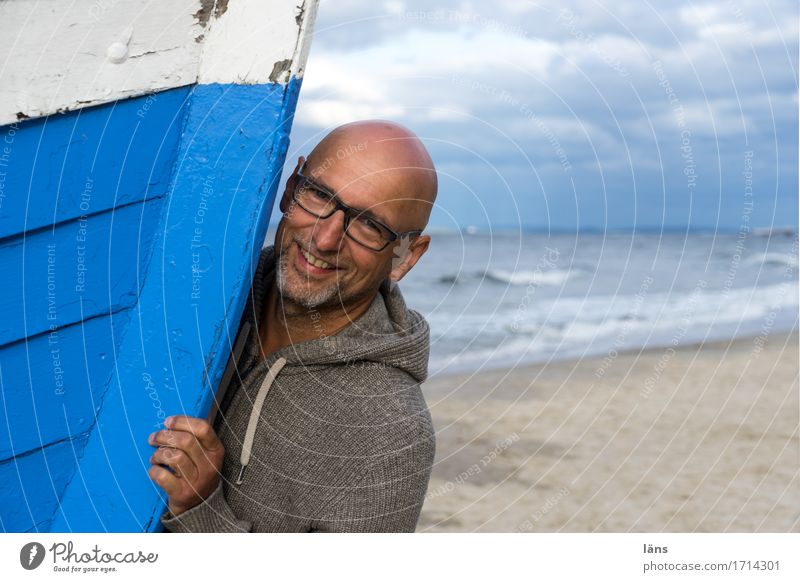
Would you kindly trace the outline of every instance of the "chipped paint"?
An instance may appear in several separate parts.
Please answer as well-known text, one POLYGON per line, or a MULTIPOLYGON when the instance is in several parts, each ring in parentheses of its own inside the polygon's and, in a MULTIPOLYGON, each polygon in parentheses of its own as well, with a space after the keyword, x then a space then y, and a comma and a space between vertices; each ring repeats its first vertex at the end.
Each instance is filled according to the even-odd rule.
POLYGON ((201 6, 199 10, 193 15, 201 26, 206 27, 211 17, 218 18, 226 12, 228 4, 228 0, 200 0, 201 6))
POLYGON ((212 14, 214 8, 215 0, 200 0, 200 7, 198 11, 194 13, 194 17, 198 22, 201 26, 206 27, 207 24, 212 14))
POLYGON ((272 82, 288 82, 290 75, 290 71, 292 63, 292 59, 285 59, 275 63, 268 79, 272 82), (281 78, 282 74, 284 78, 281 78))

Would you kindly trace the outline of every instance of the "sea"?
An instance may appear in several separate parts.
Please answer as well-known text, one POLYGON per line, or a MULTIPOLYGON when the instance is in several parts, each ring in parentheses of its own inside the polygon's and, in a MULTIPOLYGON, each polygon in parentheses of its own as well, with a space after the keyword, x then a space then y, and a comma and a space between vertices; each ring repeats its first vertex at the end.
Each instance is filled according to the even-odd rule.
POLYGON ((554 234, 514 231, 484 232, 468 230, 433 232, 429 250, 399 285, 409 307, 422 313, 431 327, 430 375, 539 363, 559 359, 614 356, 620 352, 691 344, 792 331, 798 327, 798 238, 795 231, 713 233, 572 233, 554 234))

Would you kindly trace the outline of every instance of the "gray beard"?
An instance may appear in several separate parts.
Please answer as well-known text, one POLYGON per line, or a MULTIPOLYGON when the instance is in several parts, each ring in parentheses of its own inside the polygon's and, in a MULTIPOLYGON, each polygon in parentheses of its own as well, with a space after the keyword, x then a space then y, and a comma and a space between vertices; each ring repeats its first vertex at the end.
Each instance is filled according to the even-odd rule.
POLYGON ((315 292, 311 291, 310 286, 302 282, 298 283, 297 288, 293 288, 287 279, 288 267, 288 253, 281 253, 278 262, 276 272, 276 282, 278 290, 284 303, 289 302, 300 306, 308 310, 317 309, 321 307, 339 307, 345 302, 346 296, 339 297, 334 301, 335 297, 339 296, 338 284, 334 284, 315 292))

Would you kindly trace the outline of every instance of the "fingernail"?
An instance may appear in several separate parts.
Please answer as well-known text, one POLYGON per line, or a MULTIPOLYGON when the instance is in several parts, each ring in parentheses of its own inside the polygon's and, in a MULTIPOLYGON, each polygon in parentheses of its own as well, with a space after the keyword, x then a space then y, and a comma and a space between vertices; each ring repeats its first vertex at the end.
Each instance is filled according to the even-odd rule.
POLYGON ((171 416, 169 417, 167 417, 164 422, 165 426, 170 427, 172 426, 173 422, 173 417, 171 416))

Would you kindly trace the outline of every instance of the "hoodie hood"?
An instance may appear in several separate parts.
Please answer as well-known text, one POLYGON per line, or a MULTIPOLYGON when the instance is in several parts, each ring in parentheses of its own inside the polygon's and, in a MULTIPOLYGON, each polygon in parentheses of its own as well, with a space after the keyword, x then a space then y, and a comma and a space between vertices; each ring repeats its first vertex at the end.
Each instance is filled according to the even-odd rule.
MULTIPOLYGON (((336 364, 354 364, 359 362, 389 366, 405 371, 417 382, 421 383, 427 378, 429 354, 429 326, 421 314, 408 308, 397 284, 386 280, 381 285, 368 310, 360 317, 333 336, 326 335, 320 314, 309 309, 309 317, 320 316, 320 333, 318 338, 286 346, 269 355, 269 362, 282 357, 286 360, 286 366, 280 374, 290 374, 296 366, 301 373, 306 368, 336 364)), ((245 345, 246 370, 262 361, 258 330, 258 325, 266 292, 275 279, 276 256, 274 246, 263 248, 256 272, 251 293, 243 320, 250 323, 249 336, 245 345)))

